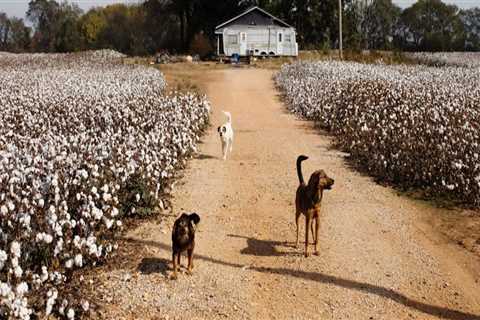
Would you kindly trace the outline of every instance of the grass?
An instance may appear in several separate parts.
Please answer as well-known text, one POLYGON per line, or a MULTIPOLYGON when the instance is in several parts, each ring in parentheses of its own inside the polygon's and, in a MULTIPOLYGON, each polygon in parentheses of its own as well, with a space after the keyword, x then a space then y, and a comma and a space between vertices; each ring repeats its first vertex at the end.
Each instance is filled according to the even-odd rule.
MULTIPOLYGON (((401 52, 389 51, 369 51, 357 52, 345 50, 343 54, 343 60, 369 64, 376 64, 380 63, 387 64, 421 64, 420 61, 410 58, 401 52)), ((311 61, 334 60, 340 60, 338 50, 303 50, 305 51, 300 51, 298 57, 276 57, 256 60, 252 65, 259 68, 274 69, 279 69, 284 63, 292 63, 296 61, 311 61)))

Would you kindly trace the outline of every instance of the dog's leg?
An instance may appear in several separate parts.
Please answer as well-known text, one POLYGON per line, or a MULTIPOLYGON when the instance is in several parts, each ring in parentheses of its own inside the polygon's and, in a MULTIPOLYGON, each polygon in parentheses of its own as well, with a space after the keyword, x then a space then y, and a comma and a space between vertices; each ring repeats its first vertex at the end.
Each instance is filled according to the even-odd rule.
POLYGON ((232 137, 229 141, 230 145, 230 153, 233 152, 233 139, 232 137))
POLYGON ((222 141, 222 148, 223 156, 223 160, 226 160, 227 154, 227 147, 226 142, 222 141))
POLYGON ((309 232, 310 226, 312 222, 311 216, 307 213, 306 215, 305 240, 305 257, 307 257, 309 256, 308 252, 309 238, 309 232))
POLYGON ((299 210, 297 208, 296 213, 295 219, 296 225, 296 243, 295 247, 298 248, 299 240, 299 219, 301 214, 299 210))
POLYGON ((193 269, 193 248, 188 250, 188 274, 190 274, 191 276, 193 269))
POLYGON ((172 280, 176 280, 177 278, 177 258, 175 253, 173 253, 172 256, 173 272, 172 276, 171 277, 172 280))
MULTIPOLYGON (((314 219, 315 221, 315 232, 314 241, 315 249, 314 254, 319 256, 318 245, 319 240, 318 242, 319 226, 319 218, 318 216, 314 219)), ((313 228, 313 223, 312 226, 313 228)))
POLYGON ((312 221, 311 226, 311 230, 313 243, 317 242, 316 241, 316 234, 314 232, 314 222, 316 223, 317 220, 315 219, 313 220, 312 221))

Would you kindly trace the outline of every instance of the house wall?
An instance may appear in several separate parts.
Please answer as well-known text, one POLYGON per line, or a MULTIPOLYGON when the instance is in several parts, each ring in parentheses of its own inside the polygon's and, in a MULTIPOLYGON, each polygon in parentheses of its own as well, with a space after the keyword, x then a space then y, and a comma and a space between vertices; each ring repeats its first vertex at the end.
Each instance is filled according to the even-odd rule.
POLYGON ((296 34, 294 29, 271 25, 272 26, 256 26, 233 25, 216 31, 223 34, 223 46, 225 55, 230 56, 236 53, 243 56, 247 55, 249 51, 252 51, 254 55, 259 56, 263 54, 270 55, 275 55, 298 56, 298 46, 296 42, 296 34), (241 46, 241 33, 246 33, 246 45, 241 46), (279 34, 283 35, 280 43, 279 34), (235 38, 237 43, 233 43, 235 38))

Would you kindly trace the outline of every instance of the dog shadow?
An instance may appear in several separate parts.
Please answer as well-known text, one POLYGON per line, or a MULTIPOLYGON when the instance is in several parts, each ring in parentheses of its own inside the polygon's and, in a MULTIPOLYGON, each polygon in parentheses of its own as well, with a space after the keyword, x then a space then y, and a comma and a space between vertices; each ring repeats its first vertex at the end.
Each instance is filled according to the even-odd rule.
POLYGON ((172 270, 170 267, 170 263, 171 261, 166 259, 153 257, 146 257, 148 258, 143 258, 139 265, 138 266, 138 271, 145 275, 148 275, 156 273, 160 273, 164 275, 164 276, 168 276, 168 271, 172 270))
POLYGON ((261 240, 249 237, 237 235, 229 234, 229 237, 247 239, 247 247, 241 250, 240 253, 245 255, 266 256, 292 256, 301 255, 301 252, 279 251, 276 247, 291 248, 295 248, 295 244, 290 242, 284 241, 279 241, 261 240))

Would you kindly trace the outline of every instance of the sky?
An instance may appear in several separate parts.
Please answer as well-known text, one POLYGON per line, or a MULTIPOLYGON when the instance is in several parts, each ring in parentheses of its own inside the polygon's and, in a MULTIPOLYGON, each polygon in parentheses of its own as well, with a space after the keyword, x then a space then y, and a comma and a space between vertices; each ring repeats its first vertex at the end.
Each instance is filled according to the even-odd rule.
MULTIPOLYGON (((18 17, 23 18, 27 9, 29 0, 0 0, 0 12, 5 12, 9 16, 14 16, 18 17)), ((114 3, 136 3, 140 0, 71 0, 71 2, 77 3, 82 9, 87 10, 94 6, 102 6, 114 3)), ((454 4, 461 8, 470 8, 476 6, 480 6, 480 0, 442 0, 445 2, 450 4, 454 4)), ((393 2, 403 8, 407 7, 417 1, 415 0, 393 0, 393 2)))

